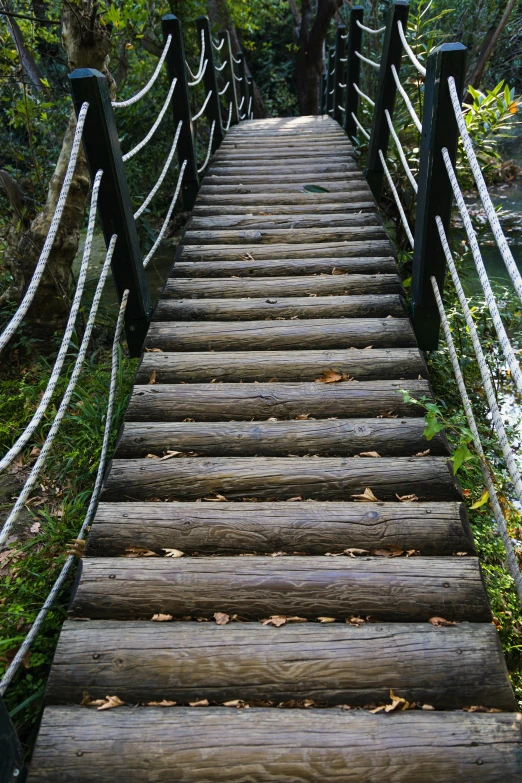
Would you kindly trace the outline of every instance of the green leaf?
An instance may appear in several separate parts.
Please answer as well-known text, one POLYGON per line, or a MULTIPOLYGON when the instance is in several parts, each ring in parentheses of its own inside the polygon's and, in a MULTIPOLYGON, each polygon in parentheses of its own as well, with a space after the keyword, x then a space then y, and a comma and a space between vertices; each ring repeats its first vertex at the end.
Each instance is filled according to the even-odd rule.
POLYGON ((453 460, 454 475, 455 475, 464 462, 468 460, 473 458, 474 455, 472 453, 469 449, 466 443, 461 443, 455 452, 452 458, 453 460))
POLYGON ((477 509, 484 505, 489 499, 489 493, 487 489, 485 489, 480 498, 469 508, 473 509, 477 509))
POLYGON ((436 414, 432 412, 428 412, 425 418, 426 426, 423 434, 426 439, 430 440, 439 432, 444 429, 444 425, 438 419, 436 414))
POLYGON ((307 184, 306 186, 305 184, 303 189, 305 192, 318 193, 323 193, 330 192, 329 190, 319 185, 311 184, 307 184))

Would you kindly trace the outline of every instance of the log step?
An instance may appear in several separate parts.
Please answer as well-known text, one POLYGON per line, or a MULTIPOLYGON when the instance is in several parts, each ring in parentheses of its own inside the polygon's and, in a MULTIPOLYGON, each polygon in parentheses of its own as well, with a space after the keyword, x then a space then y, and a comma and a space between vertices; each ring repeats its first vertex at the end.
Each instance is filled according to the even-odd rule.
POLYGON ((318 162, 317 159, 296 165, 286 160, 281 161, 276 159, 261 159, 255 158, 240 165, 231 161, 224 163, 218 160, 213 162, 205 176, 211 181, 214 176, 224 176, 250 177, 264 173, 278 175, 306 175, 309 180, 325 173, 332 174, 343 174, 356 172, 360 178, 360 169, 353 156, 345 155, 331 161, 318 162))
POLYGON ((320 257, 343 258, 367 256, 372 257, 382 256, 387 257, 394 256, 395 252, 393 247, 388 238, 362 241, 336 241, 322 242, 319 248, 316 243, 290 244, 269 244, 265 245, 244 243, 239 247, 235 244, 229 245, 220 244, 216 245, 189 245, 184 247, 183 260, 188 261, 204 261, 221 259, 226 260, 248 259, 261 260, 275 258, 281 259, 288 258, 315 258, 320 257))
POLYGON ((80 703, 87 691, 91 699, 104 699, 109 691, 128 703, 168 700, 183 704, 202 699, 218 704, 237 699, 275 702, 311 699, 319 705, 361 706, 388 701, 390 688, 404 699, 442 709, 456 709, 476 705, 515 712, 517 704, 509 682, 496 629, 490 624, 464 624, 449 628, 435 628, 426 623, 349 625, 306 623, 275 628, 254 623, 231 623, 224 627, 211 623, 170 623, 98 621, 87 623, 68 621, 63 627, 46 693, 46 703, 80 703))
MULTIPOLYGON (((190 279, 168 278, 162 297, 169 299, 205 298, 209 299, 234 298, 269 298, 280 297, 346 295, 352 296, 357 295, 375 296, 390 295, 400 295, 403 291, 398 275, 394 274, 360 274, 280 277, 246 278, 204 278, 190 279)), ((177 264, 174 268, 174 274, 177 269, 177 264)))
POLYGON ((295 455, 352 456, 367 452, 377 452, 382 456, 414 456, 427 450, 432 456, 449 454, 449 449, 444 436, 439 433, 429 441, 424 438, 425 422, 423 418, 415 419, 402 419, 309 420, 250 422, 169 422, 144 423, 125 421, 115 454, 116 458, 140 458, 152 453, 160 457, 169 450, 181 452, 196 452, 201 456, 283 456, 295 455))
POLYGON ((321 174, 320 177, 296 176, 289 178, 285 176, 280 178, 276 177, 267 181, 266 177, 253 178, 254 182, 246 179, 243 183, 239 177, 223 178, 204 178, 200 191, 202 195, 249 194, 259 194, 268 192, 277 193, 307 193, 304 189, 305 184, 313 184, 322 186, 330 193, 350 191, 354 191, 362 193, 368 198, 371 192, 366 182, 361 175, 354 172, 355 177, 350 177, 348 172, 337 177, 333 175, 321 174))
POLYGON ((350 227, 377 226, 383 227, 382 219, 375 211, 367 213, 330 214, 322 216, 314 214, 310 215, 302 215, 297 211, 291 215, 280 215, 276 213, 269 215, 244 216, 224 215, 213 217, 194 216, 189 225, 190 231, 203 231, 225 229, 247 230, 292 229, 311 229, 330 226, 339 227, 346 226, 350 227))
POLYGON ((377 621, 424 622, 435 616, 444 618, 448 621, 491 622, 491 615, 478 561, 475 557, 411 557, 407 558, 294 556, 274 557, 253 556, 249 557, 173 558, 87 558, 83 560, 76 592, 71 602, 70 611, 73 616, 115 620, 150 619, 156 613, 169 614, 175 617, 212 617, 217 611, 250 619, 266 618, 274 615, 297 616, 311 619, 326 616, 344 620, 353 616, 372 617, 377 621))
POLYGON ((196 277, 219 278, 225 278, 233 276, 248 277, 274 277, 291 276, 299 281, 300 276, 311 275, 332 275, 335 269, 334 276, 351 275, 393 274, 397 276, 397 265, 394 258, 359 258, 335 259, 318 257, 314 259, 301 258, 280 260, 278 259, 256 260, 247 259, 191 262, 176 261, 171 276, 177 278, 192 278, 196 277))
POLYGON ((106 501, 168 499, 196 500, 219 494, 230 500, 241 500, 246 497, 254 497, 261 500, 286 500, 296 497, 321 500, 348 500, 370 488, 379 501, 395 501, 398 496, 415 496, 419 501, 461 500, 460 491, 455 484, 449 462, 445 457, 422 457, 345 458, 281 457, 258 457, 180 458, 163 461, 158 459, 143 459, 113 460, 111 470, 103 489, 101 499, 106 501))
POLYGON ((305 415, 317 418, 336 417, 376 417, 386 415, 405 417, 422 417, 423 411, 417 406, 403 402, 403 395, 399 392, 405 385, 414 397, 424 396, 432 400, 432 393, 428 382, 423 380, 395 381, 363 381, 356 383, 343 382, 330 384, 314 383, 247 383, 170 384, 163 381, 168 372, 175 372, 175 364, 170 362, 166 369, 164 359, 168 359, 168 355, 146 354, 139 372, 142 382, 148 381, 156 368, 156 385, 134 386, 126 416, 127 421, 168 422, 192 419, 196 421, 261 420, 270 418, 291 419, 305 415))
POLYGON ((96 557, 123 555, 129 547, 141 547, 163 555, 163 548, 178 549, 188 554, 199 553, 241 554, 245 553, 270 554, 279 551, 297 551, 317 555, 341 552, 348 548, 368 549, 398 547, 406 551, 414 549, 424 555, 452 555, 458 552, 476 553, 465 508, 460 503, 376 503, 370 504, 327 502, 291 503, 272 502, 254 503, 207 502, 143 503, 100 503, 87 542, 86 555, 96 557))
MULTIPOLYGON (((253 216, 265 217, 271 214, 301 216, 317 214, 317 205, 313 203, 289 204, 261 204, 239 205, 229 204, 225 206, 220 205, 202 204, 198 200, 191 214, 199 217, 222 216, 226 211, 226 216, 253 216)), ((369 200, 356 201, 347 199, 343 201, 338 199, 328 203, 328 210, 329 214, 338 213, 344 215, 351 212, 363 213, 375 211, 375 203, 369 200)))
POLYGON ((334 192, 316 193, 307 192, 302 188, 289 193, 280 192, 276 193, 270 192, 269 188, 265 187, 264 191, 257 191, 253 193, 238 193, 234 195, 219 192, 219 188, 212 188, 216 193, 211 194, 199 193, 197 203, 198 207, 210 207, 217 211, 212 214, 221 214, 224 210, 228 211, 230 206, 271 205, 278 209, 282 206, 292 207, 297 205, 300 210, 302 205, 330 208, 330 204, 336 204, 340 202, 347 205, 355 204, 362 201, 371 203, 375 210, 375 203, 370 190, 365 186, 339 189, 334 192))
MULTIPOLYGON (((375 225, 347 226, 320 226, 316 228, 305 228, 294 230, 284 228, 266 229, 262 227, 253 230, 193 230, 189 228, 183 235, 184 246, 193 245, 240 245, 257 243, 262 244, 279 244, 284 240, 287 244, 292 243, 301 244, 305 243, 342 242, 363 242, 367 240, 386 240, 387 235, 384 228, 380 224, 375 225)), ((316 249, 320 252, 320 247, 316 249)))

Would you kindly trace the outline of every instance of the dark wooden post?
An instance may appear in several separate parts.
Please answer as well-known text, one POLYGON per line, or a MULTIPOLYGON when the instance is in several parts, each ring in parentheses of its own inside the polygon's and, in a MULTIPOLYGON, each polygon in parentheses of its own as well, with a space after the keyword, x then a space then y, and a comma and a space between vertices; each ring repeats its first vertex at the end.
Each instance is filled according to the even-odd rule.
POLYGON ((229 30, 224 30, 219 32, 219 41, 226 40, 221 49, 222 54, 221 56, 222 62, 226 64, 223 70, 223 78, 226 85, 227 81, 230 85, 224 95, 225 112, 224 116, 228 119, 230 103, 232 104, 232 113, 230 126, 237 124, 239 120, 238 104, 237 97, 235 73, 229 30))
POLYGON ((322 115, 326 114, 326 99, 327 79, 327 75, 324 71, 321 76, 321 80, 320 107, 320 112, 322 115))
POLYGON ((344 114, 340 106, 344 108, 346 89, 340 85, 344 84, 346 71, 346 27, 343 25, 338 25, 336 32, 336 48, 333 103, 333 117, 339 124, 343 125, 344 119, 344 114))
POLYGON ((326 108, 327 115, 332 115, 333 111, 333 89, 334 85, 335 63, 335 47, 329 47, 327 78, 326 108))
POLYGON ((357 84, 359 87, 361 61, 355 54, 356 51, 361 51, 362 39, 362 29, 358 26, 357 21, 362 24, 364 16, 364 9, 360 6, 354 6, 350 11, 347 48, 346 50, 347 64, 346 72, 345 129, 349 137, 353 139, 357 136, 357 126, 352 115, 358 116, 359 96, 353 85, 357 84))
POLYGON ((239 52, 237 57, 240 61, 238 65, 239 77, 242 81, 238 82, 239 85, 239 91, 241 96, 240 105, 242 101, 241 111, 238 106, 240 119, 248 119, 248 87, 245 56, 243 52, 239 52))
POLYGON ((26 783, 28 771, 23 761, 24 755, 22 747, 10 718, 9 713, 1 697, 0 698, 0 780, 6 783, 26 783))
POLYGON ((149 296, 127 180, 125 173, 115 120, 106 78, 101 72, 93 69, 77 69, 69 76, 75 109, 77 114, 85 100, 89 105, 83 133, 83 144, 92 182, 99 170, 103 170, 98 201, 98 212, 107 248, 114 233, 118 237, 112 259, 112 273, 120 302, 125 289, 130 291, 125 314, 125 330, 131 357, 139 357, 148 328, 151 312, 149 296))
POLYGON ((458 136, 458 130, 448 86, 448 76, 454 77, 459 97, 462 98, 466 68, 466 47, 459 43, 441 45, 428 56, 424 95, 424 103, 420 152, 411 295, 411 315, 419 346, 423 350, 435 350, 438 346, 440 319, 430 280, 432 274, 436 277, 439 289, 443 290, 446 267, 445 257, 435 219, 439 215, 447 233, 449 228, 453 196, 452 189, 442 155, 442 149, 447 147, 451 160, 455 164, 458 136))
POLYGON ((187 163, 181 189, 184 206, 187 211, 192 210, 199 188, 199 179, 194 144, 193 126, 191 116, 190 98, 185 61, 185 54, 181 23, 176 16, 170 14, 163 17, 162 22, 162 29, 164 40, 167 40, 168 35, 172 35, 172 41, 168 51, 166 61, 169 80, 177 79, 176 85, 171 103, 175 126, 181 121, 182 125, 177 148, 178 161, 181 166, 186 159, 187 163))
POLYGON ((379 202, 381 197, 384 173, 379 154, 380 150, 386 158, 389 139, 389 128, 385 115, 387 109, 393 117, 396 92, 396 85, 391 68, 393 64, 399 74, 403 48, 399 33, 397 21, 401 21, 404 31, 406 31, 409 8, 409 3, 402 0, 397 0, 389 9, 380 67, 376 102, 374 113, 365 175, 376 201, 379 202))
POLYGON ((253 114, 254 108, 254 88, 253 77, 251 76, 247 78, 248 90, 248 101, 247 112, 248 114, 247 119, 251 119, 251 114, 253 114))
POLYGON ((201 16, 196 19, 196 23, 199 39, 201 42, 201 33, 203 32, 205 44, 205 58, 208 62, 204 75, 203 80, 206 95, 212 90, 212 94, 207 105, 206 112, 210 125, 215 122, 214 134, 212 144, 212 154, 219 147, 224 137, 220 101, 215 66, 210 24, 207 16, 201 16))

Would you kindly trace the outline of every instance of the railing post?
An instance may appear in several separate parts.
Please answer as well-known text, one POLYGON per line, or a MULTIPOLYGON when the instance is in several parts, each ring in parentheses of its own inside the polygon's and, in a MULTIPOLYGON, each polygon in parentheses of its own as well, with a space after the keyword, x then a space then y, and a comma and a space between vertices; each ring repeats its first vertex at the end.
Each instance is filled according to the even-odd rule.
POLYGON ((387 109, 393 117, 396 92, 396 85, 391 68, 392 64, 399 73, 403 48, 399 33, 397 21, 401 22, 406 32, 409 9, 409 3, 404 0, 397 0, 389 9, 379 73, 378 87, 371 132, 365 176, 378 204, 381 198, 384 174, 379 155, 380 150, 386 158, 389 139, 389 127, 384 114, 387 109))
POLYGON ((248 101, 247 112, 248 114, 247 119, 251 119, 251 113, 253 116, 254 106, 254 86, 253 77, 251 76, 247 78, 248 90, 248 101))
POLYGON ((196 20, 199 41, 201 38, 201 33, 203 32, 205 44, 205 58, 208 62, 203 78, 206 96, 211 91, 213 91, 206 108, 206 114, 211 126, 214 121, 215 125, 211 151, 214 153, 220 145, 224 137, 219 93, 215 67, 213 48, 209 19, 205 16, 199 16, 196 20))
POLYGON ((115 119, 106 78, 101 72, 93 69, 77 69, 69 76, 75 109, 78 114, 83 103, 87 101, 89 105, 83 133, 83 145, 92 182, 99 170, 103 170, 98 201, 98 212, 107 248, 114 233, 118 236, 112 259, 112 272, 119 300, 127 288, 130 292, 125 313, 125 325, 127 341, 131 357, 140 356, 152 312, 128 185, 124 168, 115 119))
POLYGON ((335 68, 335 47, 331 46, 329 49, 328 60, 326 104, 326 113, 331 117, 333 110, 333 92, 335 68))
POLYGON ((341 24, 337 26, 336 35, 336 48, 333 103, 333 117, 341 126, 344 122, 343 112, 341 108, 345 94, 345 89, 340 86, 344 81, 346 70, 346 41, 345 37, 346 33, 346 26, 341 24))
POLYGON ((193 126, 191 116, 190 98, 185 60, 185 54, 181 23, 176 16, 170 14, 163 17, 162 22, 162 29, 164 40, 167 40, 168 35, 172 35, 172 41, 168 51, 166 61, 169 80, 177 79, 173 97, 171 102, 175 126, 182 122, 177 149, 178 161, 181 166, 186 159, 187 163, 181 189, 184 206, 187 211, 192 210, 199 188, 199 181, 194 143, 193 126))
POLYGON ((225 116, 228 117, 230 103, 232 103, 232 110, 230 126, 234 125, 239 123, 239 116, 234 65, 229 30, 224 30, 219 32, 219 41, 226 40, 221 49, 222 55, 221 54, 222 62, 226 62, 223 72, 224 83, 229 82, 229 86, 225 94, 225 116))
POLYGON ((449 228, 453 198, 453 193, 442 155, 442 149, 447 148, 453 164, 455 164, 458 136, 458 130, 448 84, 448 76, 454 77, 460 100, 462 98, 466 68, 466 47, 459 43, 442 44, 428 56, 424 95, 424 103, 420 152, 411 295, 411 315, 420 350, 435 350, 438 345, 440 322, 439 314, 430 279, 434 275, 442 293, 446 268, 445 257, 435 219, 440 216, 446 232, 449 228))
POLYGON ((26 783, 28 771, 23 761, 23 749, 10 719, 8 711, 1 697, 0 698, 0 780, 4 783, 26 783))
POLYGON ((348 34, 348 43, 346 51, 347 63, 346 74, 345 129, 348 136, 354 139, 357 134, 357 126, 352 115, 357 117, 359 104, 359 96, 353 85, 357 84, 359 87, 361 62, 354 52, 361 51, 362 39, 362 29, 358 26, 357 21, 362 24, 364 16, 364 9, 360 6, 354 6, 350 11, 348 34))
POLYGON ((327 78, 327 73, 323 72, 321 76, 320 97, 320 111, 322 115, 326 114, 326 100, 327 78))
POLYGON ((240 111, 238 106, 240 119, 248 119, 248 88, 245 57, 243 52, 239 52, 237 57, 240 61, 238 65, 239 74, 239 78, 241 78, 239 85, 241 97, 240 105, 242 101, 242 107, 240 111))

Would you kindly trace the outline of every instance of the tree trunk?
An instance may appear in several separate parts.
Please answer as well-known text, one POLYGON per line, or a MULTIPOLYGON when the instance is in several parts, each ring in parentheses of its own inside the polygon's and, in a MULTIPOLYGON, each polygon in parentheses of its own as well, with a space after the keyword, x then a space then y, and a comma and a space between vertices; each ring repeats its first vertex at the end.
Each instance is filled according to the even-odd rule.
MULTIPOLYGON (((507 25, 509 18, 517 3, 517 0, 509 0, 503 15, 496 29, 491 30, 487 32, 482 50, 479 54, 479 58, 472 76, 469 81, 470 86, 477 88, 480 84, 486 66, 488 61, 491 56, 501 34, 507 25)), ((468 94, 465 100, 467 102, 472 102, 472 97, 468 94)))
MULTIPOLYGON (((5 15, 5 19, 9 32, 14 43, 21 63, 24 83, 28 86, 33 93, 38 93, 43 90, 43 86, 41 82, 42 75, 31 53, 26 47, 23 34, 15 18, 5 15)), ((0 11, 5 11, 8 9, 3 2, 0 2, 0 11)))

